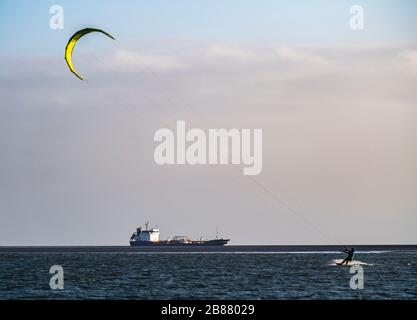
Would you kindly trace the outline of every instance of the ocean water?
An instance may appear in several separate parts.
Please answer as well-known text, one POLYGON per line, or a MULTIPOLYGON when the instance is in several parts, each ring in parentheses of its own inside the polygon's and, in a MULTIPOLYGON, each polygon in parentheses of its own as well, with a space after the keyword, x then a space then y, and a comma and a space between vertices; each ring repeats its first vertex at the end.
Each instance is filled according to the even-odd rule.
POLYGON ((363 263, 364 289, 350 289, 350 267, 335 266, 331 260, 343 257, 340 253, 157 253, 121 253, 0 253, 0 299, 417 299, 417 252, 399 252, 359 253, 356 258, 363 263), (52 265, 62 265, 64 272, 64 290, 52 290, 49 285, 50 277, 49 270, 52 265))

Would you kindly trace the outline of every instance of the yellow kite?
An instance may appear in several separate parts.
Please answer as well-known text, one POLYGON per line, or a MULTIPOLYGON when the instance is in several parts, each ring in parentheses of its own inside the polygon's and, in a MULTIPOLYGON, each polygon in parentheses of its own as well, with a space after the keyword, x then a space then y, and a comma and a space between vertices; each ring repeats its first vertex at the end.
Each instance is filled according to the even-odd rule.
POLYGON ((84 80, 75 70, 72 61, 72 52, 74 48, 75 45, 80 38, 89 33, 94 32, 99 32, 104 34, 114 40, 116 39, 111 35, 103 30, 91 28, 86 28, 76 32, 69 40, 65 48, 65 59, 69 68, 79 79, 84 80))

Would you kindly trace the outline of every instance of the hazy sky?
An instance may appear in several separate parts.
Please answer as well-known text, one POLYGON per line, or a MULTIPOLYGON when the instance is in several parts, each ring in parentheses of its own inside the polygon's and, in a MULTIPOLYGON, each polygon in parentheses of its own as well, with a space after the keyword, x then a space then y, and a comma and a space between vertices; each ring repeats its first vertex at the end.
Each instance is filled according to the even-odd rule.
POLYGON ((127 245, 131 234, 137 226, 149 220, 160 228, 162 238, 183 235, 214 237, 217 225, 221 236, 231 237, 233 244, 298 244, 417 243, 417 5, 416 1, 242 1, 42 1, 3 1, 0 8, 0 245, 127 245), (174 128, 177 120, 185 120, 188 128, 263 128, 263 171, 251 179, 232 166, 159 166, 154 163, 154 132, 163 127, 174 128), (102 28, 116 36, 116 42, 96 33, 81 39, 74 51, 74 65, 89 81, 82 82, 69 72, 64 59, 64 48, 70 36, 77 30, 87 26, 102 28), (365 30, 353 31, 349 28, 349 7, 355 4, 363 5, 365 12, 365 30), (49 7, 59 3, 64 9, 64 30, 49 29, 49 7))

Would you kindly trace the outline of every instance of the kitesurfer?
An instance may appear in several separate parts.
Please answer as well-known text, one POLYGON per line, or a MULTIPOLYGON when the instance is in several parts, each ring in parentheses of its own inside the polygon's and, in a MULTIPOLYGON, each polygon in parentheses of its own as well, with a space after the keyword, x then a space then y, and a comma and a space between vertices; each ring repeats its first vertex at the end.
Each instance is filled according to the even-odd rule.
POLYGON ((346 265, 353 260, 354 256, 355 249, 353 247, 350 249, 344 248, 343 252, 347 254, 346 258, 340 263, 337 264, 339 265, 343 265, 345 263, 346 265))

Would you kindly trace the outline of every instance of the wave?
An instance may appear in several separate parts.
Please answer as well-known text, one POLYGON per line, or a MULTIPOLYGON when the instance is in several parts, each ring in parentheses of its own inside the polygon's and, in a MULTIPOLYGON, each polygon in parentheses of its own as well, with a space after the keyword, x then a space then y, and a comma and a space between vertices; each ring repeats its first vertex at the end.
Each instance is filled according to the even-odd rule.
MULTIPOLYGON (((357 260, 353 260, 349 262, 348 263, 346 266, 355 266, 359 265, 368 266, 372 266, 372 264, 370 264, 357 260)), ((344 260, 342 259, 333 259, 329 264, 329 266, 340 266, 339 264, 344 260)), ((345 266, 345 265, 346 264, 342 265, 345 266)))

